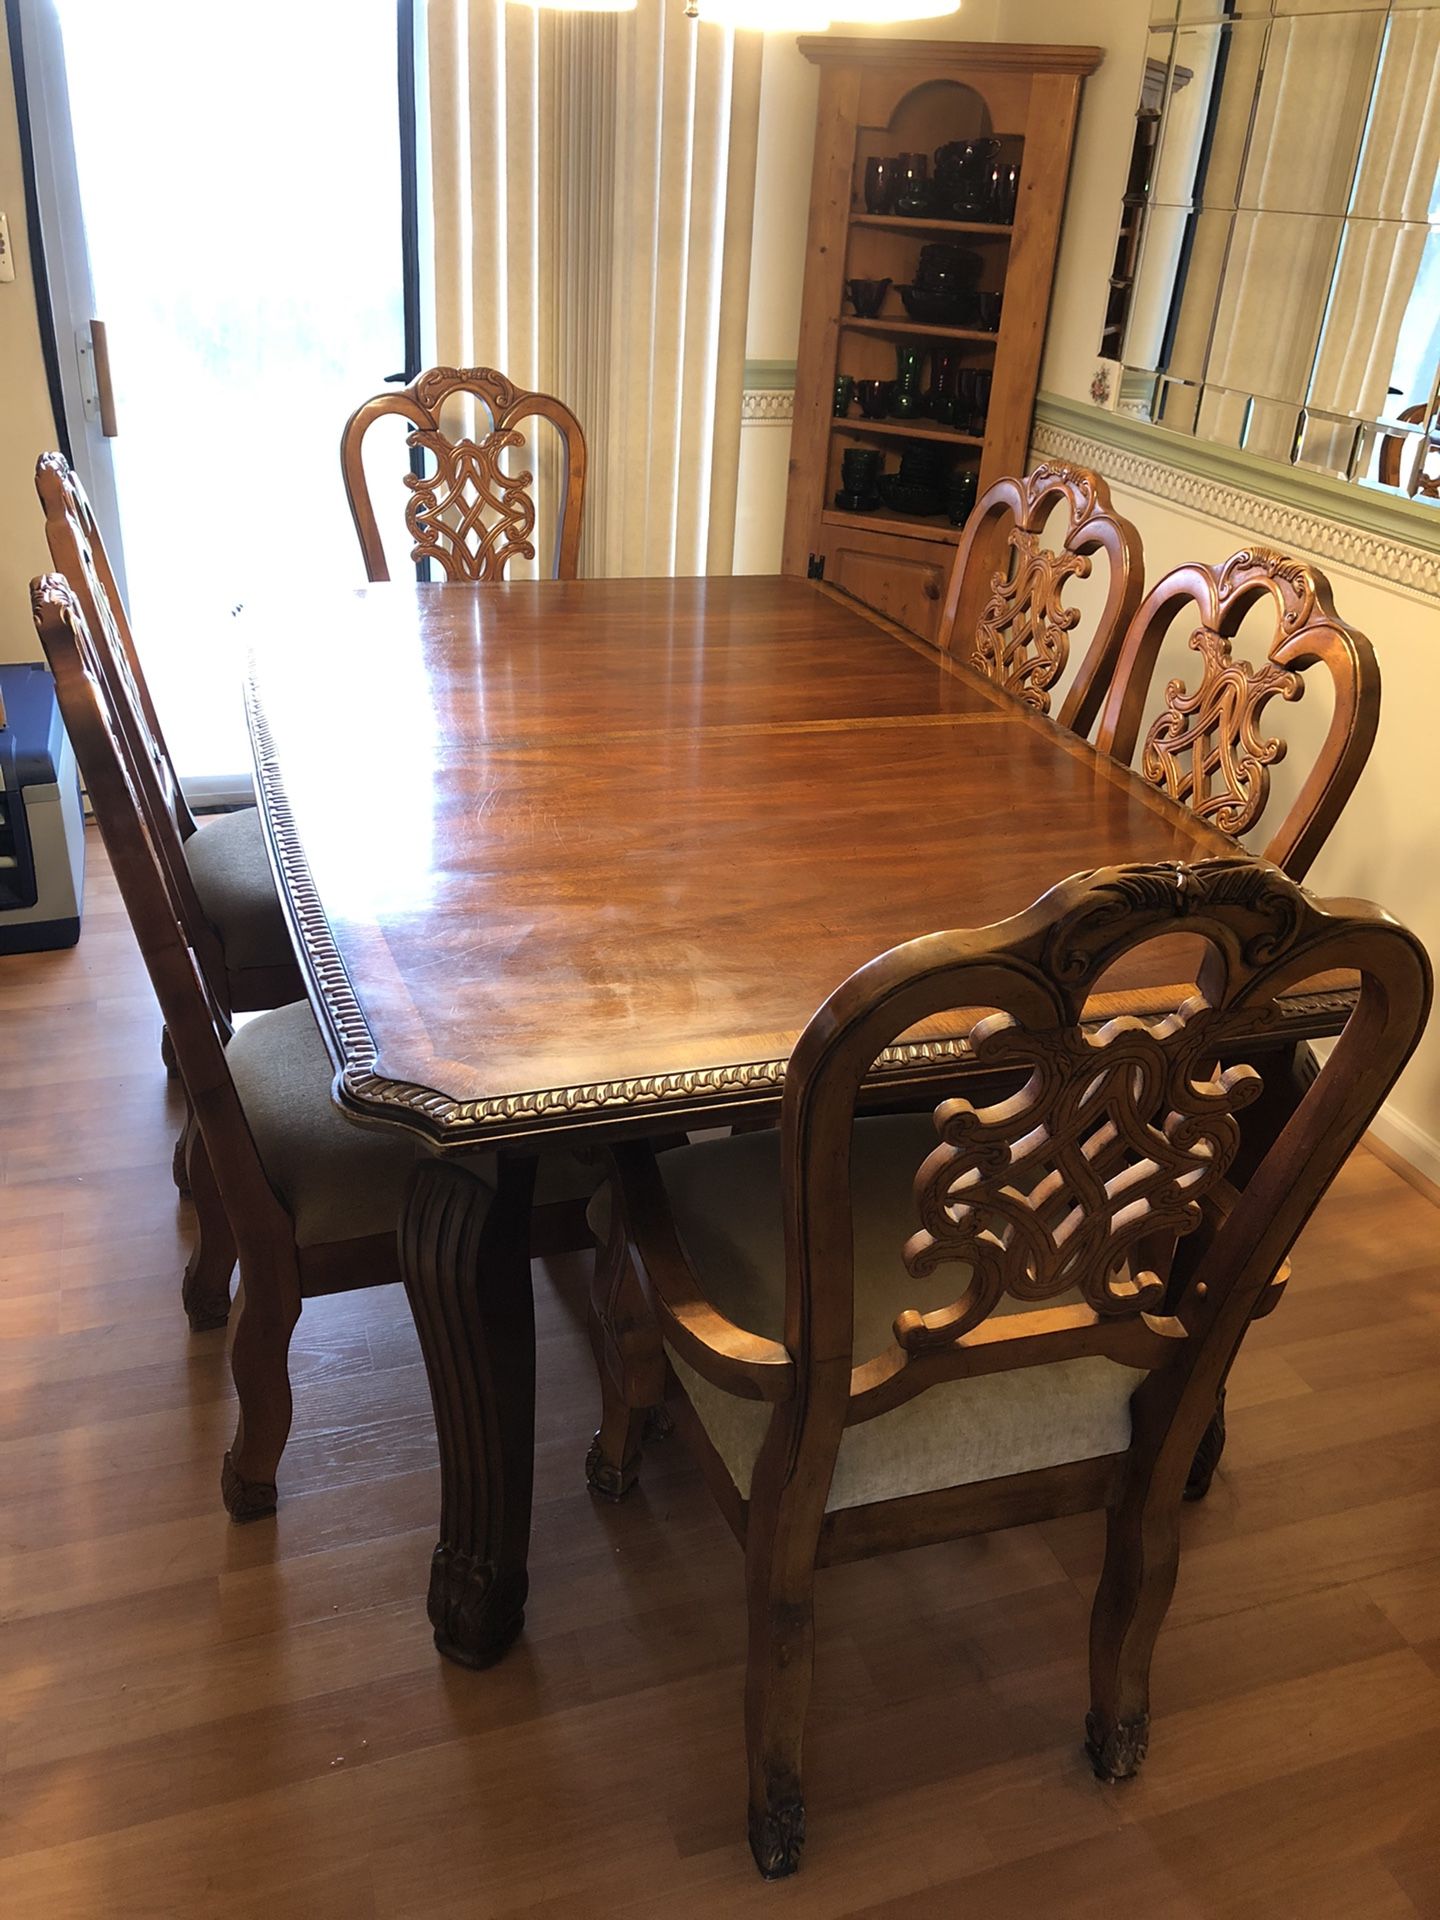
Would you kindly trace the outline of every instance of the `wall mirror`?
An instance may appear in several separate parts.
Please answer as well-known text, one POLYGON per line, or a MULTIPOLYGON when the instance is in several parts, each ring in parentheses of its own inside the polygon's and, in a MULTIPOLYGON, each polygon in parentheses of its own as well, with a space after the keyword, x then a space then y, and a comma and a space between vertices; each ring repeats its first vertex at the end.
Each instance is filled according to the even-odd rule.
POLYGON ((1152 0, 1145 71, 1101 353, 1120 362, 1119 407, 1169 429, 1440 505, 1440 0, 1152 0))

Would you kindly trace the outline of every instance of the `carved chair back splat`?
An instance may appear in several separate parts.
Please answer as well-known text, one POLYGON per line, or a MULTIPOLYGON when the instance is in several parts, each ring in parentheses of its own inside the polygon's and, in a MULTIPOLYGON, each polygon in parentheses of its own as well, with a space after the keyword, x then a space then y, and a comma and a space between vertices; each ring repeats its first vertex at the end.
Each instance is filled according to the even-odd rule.
POLYGON ((944 651, 969 651, 969 662, 1034 710, 1049 714, 1052 692, 1066 670, 1080 610, 1063 604, 1066 582, 1090 575, 1094 554, 1106 555, 1109 588, 1093 636, 1058 717, 1062 725, 1087 735, 1105 699, 1119 646, 1143 594, 1143 552, 1138 529, 1114 511, 1104 479, 1087 469, 1049 462, 1023 478, 1002 477, 977 501, 956 554, 940 625, 939 642, 944 651), (1060 503, 1068 509, 1068 522, 1060 552, 1041 544, 1047 520, 1060 503))
POLYGON ((377 419, 394 414, 412 423, 406 445, 433 460, 434 473, 406 473, 405 524, 413 540, 412 560, 434 562, 447 581, 501 581, 513 557, 535 558, 534 463, 507 473, 505 455, 524 461, 527 441, 519 423, 533 419, 549 420, 556 428, 563 455, 558 488, 559 510, 551 572, 556 579, 576 578, 588 454, 583 431, 574 413, 558 398, 516 387, 505 375, 492 369, 439 367, 423 372, 405 390, 382 393, 362 404, 346 423, 341 444, 342 474, 370 582, 391 577, 363 466, 363 443, 367 431, 377 419), (450 439, 440 421, 446 401, 459 394, 469 395, 490 414, 491 429, 482 439, 450 439))
POLYGON ((1270 768, 1286 755, 1286 742, 1267 731, 1266 711, 1277 697, 1290 702, 1302 698, 1306 670, 1323 665, 1334 683, 1334 709, 1326 738, 1295 802, 1264 848, 1266 857, 1300 880, 1337 820, 1363 769, 1376 735, 1380 709, 1380 668, 1368 637, 1339 619, 1326 575, 1298 559, 1256 546, 1233 555, 1217 568, 1195 563, 1177 568, 1151 589, 1126 632, 1096 741, 1100 750, 1129 765, 1135 752, 1157 659, 1167 633, 1186 606, 1198 608, 1201 622, 1189 641, 1202 660, 1199 682, 1192 693, 1179 678, 1166 685, 1163 708, 1145 732, 1138 769, 1142 776, 1221 830, 1239 837, 1259 822, 1270 796, 1270 768), (1231 644, 1248 609, 1269 597, 1276 623, 1266 659, 1258 671, 1233 656, 1231 644))
MULTIPOLYGON (((1108 1510, 1108 1548, 1092 1611, 1087 1749, 1102 1778, 1133 1774, 1147 1750, 1149 1662, 1177 1572, 1179 1511, 1187 1473, 1231 1358, 1257 1308, 1273 1303, 1293 1241, 1390 1089, 1422 1033, 1433 989, 1425 949, 1403 928, 1364 902, 1317 903, 1272 865, 1237 857, 1194 865, 1107 868, 1063 882, 1025 913, 991 928, 915 939, 858 970, 813 1017, 789 1060, 777 1165, 784 1238, 778 1339, 733 1322, 709 1298, 666 1204, 673 1176, 644 1145, 616 1150, 612 1225, 595 1288, 606 1419, 628 1389, 630 1408, 657 1383, 650 1357, 668 1354, 722 1394, 763 1404, 748 1489, 734 1477, 691 1397, 677 1400, 722 1506, 745 1543, 750 1624, 746 1711, 752 1851, 767 1877, 794 1871, 804 1836, 801 1746, 812 1660, 814 1571, 832 1561, 1092 1508, 1108 1510), (1019 1393, 1031 1370, 1100 1359, 1138 1370, 1098 1389, 1118 1407, 1124 1438, 1081 1458, 1053 1445, 1040 1468, 987 1470, 956 1486, 904 1479, 931 1459, 912 1427, 886 1477, 860 1491, 835 1479, 855 1435, 933 1390, 958 1381, 1019 1393), (975 1066, 995 1092, 941 1103, 914 1179, 911 1237, 863 1260, 886 1265, 886 1300, 900 1302, 878 1355, 855 1347, 861 1271, 855 1176, 883 1123, 857 1118, 862 1087, 882 1050, 923 1021, 958 1007, 994 1009, 973 1032, 975 1066), (1262 1090, 1245 1057, 1276 1019, 1278 996, 1336 967, 1359 973, 1359 1000, 1337 1045, 1240 1193, 1224 1181, 1239 1141, 1238 1115, 1262 1090), (1094 1031, 1082 1014, 1102 975, 1130 949, 1180 932, 1205 942, 1200 989, 1178 1013, 1152 1022, 1122 1016, 1094 1031), (936 1274, 940 1301, 951 1301, 925 1311, 907 1305, 936 1274), (627 1383, 602 1364, 617 1347, 632 1356, 627 1383)), ((1013 1433, 1029 1440, 1048 1403, 1011 1401, 1013 1433)), ((965 1427, 964 1408, 952 1399, 940 1426, 965 1427)), ((606 1429, 591 1482, 604 1492, 606 1429)), ((967 1423, 992 1428, 1000 1404, 967 1423)))

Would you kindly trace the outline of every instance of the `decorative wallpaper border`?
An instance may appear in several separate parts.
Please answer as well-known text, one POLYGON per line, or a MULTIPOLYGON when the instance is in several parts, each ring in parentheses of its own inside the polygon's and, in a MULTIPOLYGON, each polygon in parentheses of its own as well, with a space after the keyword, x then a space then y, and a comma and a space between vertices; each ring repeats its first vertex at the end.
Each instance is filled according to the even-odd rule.
POLYGON ((791 424, 794 416, 794 389, 747 389, 742 394, 741 424, 791 424))
POLYGON ((742 424, 791 424, 794 416, 794 391, 796 379, 796 363, 792 361, 755 361, 745 362, 741 417, 742 424))
POLYGON ((1403 520, 1408 534, 1417 509, 1392 506, 1388 498, 1330 501, 1319 481, 1277 469, 1275 478, 1228 452, 1184 444, 1185 466, 1168 457, 1173 437, 1096 410, 1044 395, 1037 407, 1031 455, 1095 467, 1112 483, 1233 524, 1258 537, 1373 576, 1385 584, 1429 597, 1440 597, 1440 514, 1436 518, 1434 542, 1421 544, 1374 523, 1384 518, 1403 520), (1346 505, 1357 511, 1356 521, 1337 517, 1346 505), (1259 491, 1261 478, 1273 491, 1259 491))

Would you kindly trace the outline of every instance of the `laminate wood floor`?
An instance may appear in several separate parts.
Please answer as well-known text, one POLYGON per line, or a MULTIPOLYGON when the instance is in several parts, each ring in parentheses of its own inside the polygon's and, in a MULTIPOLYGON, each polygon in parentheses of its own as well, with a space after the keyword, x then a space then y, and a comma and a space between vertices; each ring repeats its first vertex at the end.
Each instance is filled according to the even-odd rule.
POLYGON ((1231 1447, 1210 1500, 1187 1511, 1180 1585, 1155 1667, 1155 1730, 1146 1774, 1120 1789, 1097 1785, 1081 1756, 1086 1608, 1101 1538, 1093 1517, 828 1571, 821 1579, 816 1695, 809 1744, 810 1849, 798 1879, 768 1888, 755 1877, 743 1839, 741 1558, 676 1440, 652 1453, 639 1491, 620 1509, 594 1504, 581 1475, 596 1402, 582 1317, 583 1260, 538 1266, 541 1394, 531 1599, 525 1638, 496 1671, 471 1675, 435 1656, 422 1609, 438 1474, 419 1352, 398 1289, 309 1305, 293 1346, 296 1418, 277 1521, 240 1530, 224 1518, 216 1479, 233 1417, 223 1334, 189 1335, 177 1299, 189 1220, 168 1176, 179 1106, 158 1062, 159 1019, 108 872, 93 844, 85 936, 73 954, 0 961, 0 1908, 8 1920, 209 1920, 536 1920, 728 1916, 1175 1915, 1277 1920, 1440 1915, 1440 1249, 1436 1210, 1369 1154, 1357 1156, 1303 1240, 1289 1297, 1249 1341, 1231 1388, 1231 1447))

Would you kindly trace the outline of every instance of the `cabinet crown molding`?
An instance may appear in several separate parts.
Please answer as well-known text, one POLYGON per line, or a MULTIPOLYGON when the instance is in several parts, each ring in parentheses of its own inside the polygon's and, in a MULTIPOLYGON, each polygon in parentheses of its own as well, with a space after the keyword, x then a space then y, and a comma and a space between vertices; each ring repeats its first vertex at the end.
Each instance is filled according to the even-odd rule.
POLYGON ((798 46, 806 58, 819 65, 921 66, 933 68, 937 62, 952 64, 958 61, 977 71, 1056 73, 1087 75, 1095 71, 1104 59, 1104 49, 1090 45, 976 42, 947 39, 887 39, 824 35, 799 35, 798 46))

